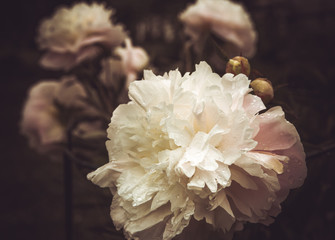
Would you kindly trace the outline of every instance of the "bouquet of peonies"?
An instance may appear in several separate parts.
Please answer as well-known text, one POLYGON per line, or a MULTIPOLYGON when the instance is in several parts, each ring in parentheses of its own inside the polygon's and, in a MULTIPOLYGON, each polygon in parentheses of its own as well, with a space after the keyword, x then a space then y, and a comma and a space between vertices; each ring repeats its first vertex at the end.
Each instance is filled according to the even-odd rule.
POLYGON ((61 8, 50 18, 41 23, 37 40, 43 53, 40 64, 46 68, 63 72, 60 80, 43 80, 31 88, 23 113, 21 124, 22 133, 27 137, 32 148, 53 158, 58 158, 64 153, 77 163, 97 170, 88 174, 87 178, 97 185, 110 188, 112 194, 111 217, 117 229, 123 229, 126 239, 228 239, 247 222, 268 224, 272 223, 281 210, 280 204, 285 200, 290 190, 302 185, 306 176, 305 154, 297 131, 293 125, 286 120, 282 108, 278 106, 267 109, 266 105, 274 98, 272 83, 252 68, 246 57, 252 57, 256 52, 257 35, 249 15, 241 5, 227 0, 198 0, 179 15, 183 34, 188 37, 182 42, 185 52, 178 60, 169 64, 179 68, 162 74, 143 48, 133 46, 130 35, 123 26, 112 21, 113 10, 107 8, 102 4, 91 4, 79 3, 70 8, 61 8))

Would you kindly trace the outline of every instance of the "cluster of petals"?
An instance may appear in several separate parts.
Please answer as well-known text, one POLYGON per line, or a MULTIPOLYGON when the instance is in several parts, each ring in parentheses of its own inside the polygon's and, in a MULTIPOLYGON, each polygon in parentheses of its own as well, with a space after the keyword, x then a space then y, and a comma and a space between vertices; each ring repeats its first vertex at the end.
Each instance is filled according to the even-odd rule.
POLYGON ((75 66, 84 60, 94 57, 101 51, 98 45, 108 48, 113 48, 121 44, 126 35, 121 25, 115 25, 111 22, 112 10, 106 9, 104 5, 95 3, 89 4, 83 3, 79 3, 70 8, 59 8, 52 17, 43 21, 40 26, 39 31, 39 35, 37 40, 40 48, 46 51, 41 60, 41 64, 45 67, 53 69, 63 69, 67 70, 75 66))
POLYGON ((240 4, 232 2, 228 0, 197 0, 197 2, 186 9, 180 16, 181 21, 185 24, 185 33, 190 36, 195 45, 199 44, 202 40, 201 39, 209 33, 212 33, 221 39, 233 44, 235 51, 231 55, 237 55, 241 53, 244 56, 251 57, 255 54, 257 35, 254 29, 254 27, 249 15, 240 4))
MULTIPOLYGON (((117 229, 123 228, 127 239, 162 239, 166 240, 181 236, 196 223, 205 222, 206 227, 201 229, 211 229, 220 231, 222 235, 239 227, 246 222, 270 224, 280 211, 280 204, 287 196, 290 189, 301 186, 306 176, 305 154, 298 134, 294 126, 286 120, 281 107, 275 107, 259 114, 265 107, 260 98, 251 94, 248 78, 242 74, 235 76, 229 73, 221 77, 213 72, 207 63, 201 62, 193 73, 186 73, 183 77, 177 69, 162 76, 157 76, 150 71, 144 71, 144 80, 131 82, 129 90, 130 103, 119 106, 114 112, 107 132, 109 139, 106 143, 109 154, 109 162, 88 175, 88 179, 102 187, 109 187, 113 195, 111 210, 111 216, 117 229)), ((202 239, 200 234, 193 239, 202 239)))
MULTIPOLYGON (((59 81, 57 80, 48 80, 42 81, 31 87, 23 111, 20 126, 22 134, 26 136, 31 147, 41 153, 45 153, 58 151, 60 148, 60 144, 66 141, 66 116, 75 111, 80 110, 88 112, 93 112, 93 109, 87 106, 83 100, 86 94, 81 84, 73 77, 65 77, 59 81), (68 111, 68 114, 63 110, 68 111)), ((81 134, 87 132, 92 128, 92 124, 84 123, 78 125, 77 132, 81 134)))

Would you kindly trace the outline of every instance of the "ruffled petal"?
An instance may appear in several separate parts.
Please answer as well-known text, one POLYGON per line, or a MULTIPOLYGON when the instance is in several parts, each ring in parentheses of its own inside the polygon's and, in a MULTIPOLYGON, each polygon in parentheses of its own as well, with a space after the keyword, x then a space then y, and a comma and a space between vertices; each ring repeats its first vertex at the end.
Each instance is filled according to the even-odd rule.
POLYGON ((274 107, 264 113, 259 115, 255 121, 258 121, 259 125, 259 133, 255 136, 254 140, 258 142, 258 144, 255 148, 255 150, 273 151, 276 150, 288 149, 299 140, 298 134, 294 126, 290 123, 284 118, 284 113, 280 107, 274 107))

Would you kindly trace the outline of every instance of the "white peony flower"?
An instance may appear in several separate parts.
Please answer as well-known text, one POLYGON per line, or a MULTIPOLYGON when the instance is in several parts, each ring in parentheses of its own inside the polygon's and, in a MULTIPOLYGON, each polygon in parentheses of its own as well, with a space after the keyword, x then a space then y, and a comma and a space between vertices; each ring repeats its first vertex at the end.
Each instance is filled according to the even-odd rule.
POLYGON ((37 40, 40 48, 47 51, 41 60, 41 64, 45 67, 56 69, 69 69, 85 60, 96 56, 100 49, 95 44, 99 44, 108 48, 112 48, 121 44, 126 35, 121 25, 115 25, 111 22, 112 10, 107 10, 104 5, 95 3, 89 5, 85 3, 79 3, 70 8, 61 8, 50 18, 43 21, 39 29, 39 35, 37 40))
MULTIPOLYGON (((182 233, 185 227, 192 223, 188 228, 192 230, 192 225, 205 222, 214 229, 226 232, 239 228, 245 222, 269 224, 280 211, 280 204, 286 197, 290 189, 301 186, 306 176, 305 154, 298 134, 294 126, 286 120, 280 107, 273 108, 264 113, 258 113, 266 108, 259 97, 250 94, 249 81, 245 75, 241 74, 234 76, 228 73, 221 77, 213 72, 205 62, 201 62, 193 73, 182 76, 178 70, 169 72, 163 76, 156 76, 150 71, 145 71, 144 80, 131 83, 129 91, 130 102, 119 106, 114 112, 107 132, 109 139, 106 143, 109 154, 110 162, 88 175, 88 179, 102 187, 109 187, 114 195, 111 210, 111 216, 117 229, 123 228, 127 239, 171 239, 182 233)), ((200 234, 192 239, 202 239, 200 234)))
POLYGON ((255 54, 257 35, 254 29, 253 24, 248 14, 240 4, 225 0, 198 0, 196 3, 188 7, 180 16, 181 21, 185 24, 185 31, 187 35, 189 35, 199 51, 199 44, 201 44, 206 33, 210 32, 214 34, 218 37, 233 44, 236 49, 234 50, 230 50, 232 56, 239 55, 241 52, 243 56, 251 57, 255 54))

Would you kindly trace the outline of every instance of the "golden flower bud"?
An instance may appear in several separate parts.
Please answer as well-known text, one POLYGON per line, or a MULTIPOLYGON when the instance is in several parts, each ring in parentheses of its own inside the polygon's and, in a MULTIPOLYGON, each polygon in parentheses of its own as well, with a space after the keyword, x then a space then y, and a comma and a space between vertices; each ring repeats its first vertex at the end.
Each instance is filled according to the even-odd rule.
POLYGON ((269 102, 273 99, 274 95, 274 91, 271 82, 266 78, 258 78, 254 80, 250 83, 250 84, 255 94, 260 97, 265 104, 269 102))
POLYGON ((229 60, 226 66, 226 73, 232 73, 235 75, 242 73, 249 77, 250 73, 250 65, 248 59, 240 56, 237 56, 229 60))

